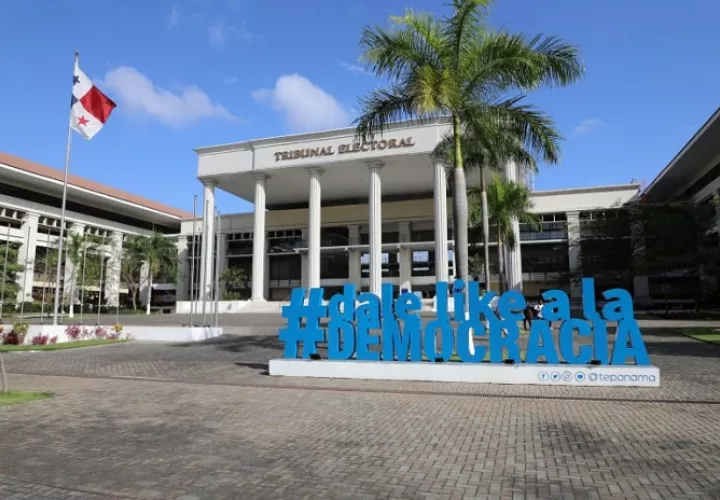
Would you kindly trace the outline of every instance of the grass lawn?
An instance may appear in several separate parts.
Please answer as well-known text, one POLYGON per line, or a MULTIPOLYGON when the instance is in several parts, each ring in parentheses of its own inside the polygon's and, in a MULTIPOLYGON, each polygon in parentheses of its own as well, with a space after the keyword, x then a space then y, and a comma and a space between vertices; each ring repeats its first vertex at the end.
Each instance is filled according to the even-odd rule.
POLYGON ((11 391, 4 393, 0 392, 0 406, 24 403, 39 400, 46 399, 52 397, 53 393, 43 392, 15 391, 11 391))
POLYGON ((31 351, 48 351, 69 349, 93 346, 116 344, 127 342, 130 340, 126 339, 118 340, 96 339, 73 341, 54 344, 42 345, 0 345, 0 352, 31 351))
POLYGON ((720 345, 720 331, 715 331, 715 329, 695 328, 697 329, 685 329, 678 332, 681 334, 701 341, 706 342, 713 344, 720 345))

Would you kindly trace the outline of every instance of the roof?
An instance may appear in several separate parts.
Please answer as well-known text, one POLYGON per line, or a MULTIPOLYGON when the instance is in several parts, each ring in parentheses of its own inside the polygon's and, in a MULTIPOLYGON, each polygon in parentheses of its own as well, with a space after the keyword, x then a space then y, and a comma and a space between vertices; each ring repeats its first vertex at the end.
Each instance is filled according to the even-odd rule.
POLYGON ((713 114, 682 148, 669 163, 655 178, 642 193, 641 197, 648 201, 659 201, 677 196, 682 194, 682 190, 687 188, 688 182, 698 176, 711 160, 716 157, 720 149, 718 145, 718 137, 720 137, 720 107, 713 114))
MULTIPOLYGON (((148 199, 140 196, 135 195, 86 179, 70 174, 68 177, 68 184, 87 190, 91 191, 129 203, 160 212, 178 218, 192 218, 192 214, 148 199)), ((4 152, 0 152, 0 163, 22 171, 55 180, 55 181, 64 182, 64 172, 60 170, 29 161, 4 152)))

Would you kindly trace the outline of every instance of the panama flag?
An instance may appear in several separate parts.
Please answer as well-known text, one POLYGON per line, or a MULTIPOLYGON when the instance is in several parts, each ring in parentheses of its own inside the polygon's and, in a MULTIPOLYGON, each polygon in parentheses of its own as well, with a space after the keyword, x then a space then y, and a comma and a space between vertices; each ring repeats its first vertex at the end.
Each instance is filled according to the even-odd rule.
POLYGON ((116 104, 99 90, 85 74, 76 62, 73 77, 73 83, 71 104, 70 123, 71 128, 87 139, 91 139, 100 131, 110 115, 116 104))

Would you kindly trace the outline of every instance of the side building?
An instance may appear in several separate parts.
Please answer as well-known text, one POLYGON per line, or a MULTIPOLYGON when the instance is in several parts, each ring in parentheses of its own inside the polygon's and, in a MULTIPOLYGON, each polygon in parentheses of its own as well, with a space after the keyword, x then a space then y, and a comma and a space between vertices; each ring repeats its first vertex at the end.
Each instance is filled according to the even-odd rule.
MULTIPOLYGON (((16 274, 19 291, 17 297, 3 297, 6 307, 24 303, 41 301, 44 295, 53 293, 55 285, 55 269, 48 269, 46 256, 57 247, 61 229, 61 208, 64 172, 5 153, 0 153, 0 241, 9 241, 21 270, 16 274)), ((101 303, 112 307, 124 301, 128 288, 121 278, 121 265, 123 241, 130 235, 148 235, 155 231, 169 235, 176 235, 180 232, 181 222, 184 218, 192 218, 192 214, 70 174, 67 187, 65 237, 74 234, 96 237, 101 243, 99 250, 102 256, 104 273, 102 279, 86 286, 84 291, 90 296, 101 294, 101 303)), ((67 296, 71 289, 79 290, 78 276, 73 288, 72 277, 77 274, 72 272, 73 262, 63 259, 61 277, 61 288, 67 296)))
MULTIPOLYGON (((448 189, 448 167, 431 154, 450 127, 444 120, 422 125, 396 123, 378 140, 359 142, 350 129, 257 140, 198 149, 198 177, 204 185, 204 206, 214 213, 216 188, 254 203, 254 213, 221 216, 219 230, 213 218, 183 222, 181 234, 188 240, 181 259, 182 299, 209 297, 214 289, 210 278, 215 270, 236 269, 233 296, 256 303, 286 301, 293 287, 325 287, 327 297, 350 281, 362 289, 377 293, 382 281, 423 293, 425 297, 432 298, 435 282, 451 279, 455 274, 451 193, 448 189), (220 237, 202 239, 203 231, 220 237), (195 278, 190 280, 190 269, 195 268, 195 278)), ((614 209, 635 198, 639 194, 640 184, 533 192, 534 209, 542 221, 540 230, 515 222, 516 247, 504 249, 505 277, 511 288, 522 290, 529 297, 536 297, 545 289, 562 287, 578 298, 579 290, 572 278, 583 275, 583 259, 591 259, 596 250, 592 241, 583 241, 582 228, 596 219, 614 215, 614 209)), ((482 243, 470 241, 471 273, 483 279, 482 243)), ((491 229, 490 254, 491 281, 498 282, 497 234, 491 229)), ((504 172, 507 179, 525 182, 520 168, 508 164, 504 172)), ((478 173, 469 175, 468 185, 479 184, 478 173)), ((632 277, 623 287, 633 289, 632 277)))

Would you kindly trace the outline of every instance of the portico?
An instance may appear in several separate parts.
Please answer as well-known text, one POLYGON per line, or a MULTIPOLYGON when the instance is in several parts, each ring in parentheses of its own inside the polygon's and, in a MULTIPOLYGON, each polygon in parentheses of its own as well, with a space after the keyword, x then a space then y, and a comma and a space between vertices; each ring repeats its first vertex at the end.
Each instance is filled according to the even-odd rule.
MULTIPOLYGON (((331 251, 321 240, 324 212, 330 208, 354 212, 344 249, 348 255, 349 281, 358 281, 358 286, 363 286, 359 249, 369 256, 369 275, 364 283, 370 292, 379 294, 383 280, 383 252, 388 242, 383 241, 383 204, 432 198, 434 211, 435 280, 447 280, 449 276, 449 250, 453 246, 448 237, 449 220, 446 166, 431 154, 448 129, 446 120, 439 120, 423 125, 395 124, 380 137, 363 142, 356 139, 354 128, 196 149, 199 156, 198 178, 204 183, 206 213, 212 213, 216 187, 254 203, 252 242, 251 300, 266 301, 267 241, 266 213, 307 208, 307 221, 302 230, 305 237, 292 251, 305 255, 304 286, 312 288, 321 286, 321 261, 324 251, 331 251), (367 224, 367 241, 361 245, 359 230, 360 224, 367 224), (357 214, 357 205, 367 205, 364 217, 357 214)), ((206 238, 202 244, 200 290, 210 294, 214 238, 206 238)), ((405 234, 391 242, 395 247, 410 244, 409 235, 405 234)), ((401 275, 409 279, 409 263, 400 258, 401 275)), ((212 235, 212 217, 203 221, 203 233, 212 235)), ((407 213, 408 220, 412 220, 413 214, 407 213)))

